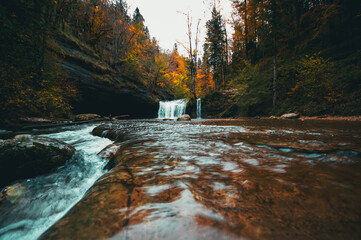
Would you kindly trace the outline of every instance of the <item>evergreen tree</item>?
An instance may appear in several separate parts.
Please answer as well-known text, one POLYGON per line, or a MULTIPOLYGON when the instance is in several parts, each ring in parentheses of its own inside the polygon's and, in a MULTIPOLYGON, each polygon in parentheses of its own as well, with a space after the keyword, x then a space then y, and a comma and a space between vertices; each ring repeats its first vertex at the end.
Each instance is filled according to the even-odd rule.
POLYGON ((227 41, 225 25, 224 21, 221 16, 220 12, 213 8, 212 14, 212 18, 206 23, 207 33, 206 40, 204 46, 204 60, 208 66, 210 66, 213 73, 215 84, 215 89, 218 90, 222 87, 224 87, 225 81, 225 76, 227 64, 228 55, 227 46, 227 41))
POLYGON ((139 8, 136 8, 133 15, 133 24, 143 32, 145 33, 145 35, 149 37, 149 30, 147 26, 145 26, 145 20, 141 13, 140 12, 139 8))
POLYGON ((144 19, 144 18, 140 12, 139 8, 136 8, 133 15, 133 21, 135 24, 142 23, 143 25, 144 19))

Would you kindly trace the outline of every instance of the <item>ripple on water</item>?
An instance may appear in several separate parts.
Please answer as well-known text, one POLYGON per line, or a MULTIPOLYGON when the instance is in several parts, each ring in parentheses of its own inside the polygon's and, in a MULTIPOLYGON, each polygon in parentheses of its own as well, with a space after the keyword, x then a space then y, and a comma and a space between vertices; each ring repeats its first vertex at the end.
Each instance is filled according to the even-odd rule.
POLYGON ((170 237, 174 239, 233 239, 231 236, 211 227, 203 226, 193 227, 200 221, 209 221, 223 223, 224 219, 220 214, 215 213, 196 201, 193 195, 188 189, 183 190, 179 199, 169 203, 159 203, 149 204, 140 207, 134 212, 131 214, 137 215, 141 212, 150 212, 150 213, 142 224, 137 224, 130 226, 124 231, 110 238, 115 240, 128 238, 131 239, 169 239, 170 237))
MULTIPOLYGON (((296 239, 320 238, 325 239, 333 239, 335 231, 343 239, 357 239, 361 236, 360 223, 361 209, 360 204, 361 188, 359 164, 335 164, 335 162, 351 160, 360 163, 360 154, 348 150, 360 148, 354 137, 338 137, 339 130, 322 131, 314 128, 308 129, 302 126, 293 126, 294 121, 276 122, 283 124, 282 128, 270 127, 275 121, 265 121, 265 126, 247 126, 248 130, 242 127, 232 126, 206 126, 177 123, 166 123, 139 121, 123 121, 118 125, 138 143, 125 147, 122 164, 111 171, 94 186, 87 197, 73 208, 66 216, 50 229, 53 238, 82 236, 88 239, 96 238, 127 239, 287 239, 292 236, 296 239), (328 148, 330 141, 347 144, 334 144, 328 148)), ((84 140, 78 139, 76 144, 80 144, 84 140)), ((70 179, 81 177, 74 174, 70 179)), ((44 187, 52 189, 47 183, 44 187)), ((356 133, 349 131, 341 134, 356 133)), ((51 206, 45 210, 51 212, 51 206)))
POLYGON ((240 169, 238 169, 239 167, 237 163, 227 161, 223 161, 225 162, 222 162, 223 169, 224 171, 239 172, 240 169))
POLYGON ((243 162, 250 164, 254 166, 259 166, 259 161, 256 159, 242 159, 243 162))

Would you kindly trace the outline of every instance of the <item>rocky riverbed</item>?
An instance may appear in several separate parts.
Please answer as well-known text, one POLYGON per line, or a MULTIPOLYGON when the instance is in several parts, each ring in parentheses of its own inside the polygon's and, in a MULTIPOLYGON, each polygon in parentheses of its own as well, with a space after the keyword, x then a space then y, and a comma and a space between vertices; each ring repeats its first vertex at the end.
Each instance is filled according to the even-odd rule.
MULTIPOLYGON (((175 239, 359 239, 361 235, 361 175, 361 122, 331 121, 242 119, 238 120, 201 120, 186 122, 151 120, 126 120, 100 125, 86 126, 82 129, 57 133, 50 136, 74 145, 78 152, 93 150, 85 154, 96 162, 95 173, 89 182, 86 178, 74 178, 74 184, 64 183, 69 192, 78 184, 86 182, 89 189, 76 194, 79 202, 70 204, 55 221, 38 231, 41 239, 175 239), (90 136, 92 131, 97 137, 90 136)), ((4 208, 0 213, 0 238, 7 239, 11 236, 21 236, 16 226, 25 221, 24 214, 37 203, 27 201, 27 207, 20 210, 15 204, 12 209, 4 208), (4 212, 18 219, 18 223, 4 224, 4 212)), ((63 205, 67 195, 58 194, 53 201, 53 208, 63 205)), ((74 164, 80 167, 84 164, 90 167, 86 172, 95 167, 83 160, 74 164)), ((64 177, 76 175, 77 170, 65 173, 64 177)), ((49 183, 49 191, 56 187, 49 183)), ((42 198, 51 194, 45 191, 42 198)), ((36 219, 39 215, 28 217, 36 219)), ((33 228, 28 224, 28 230, 33 228)))

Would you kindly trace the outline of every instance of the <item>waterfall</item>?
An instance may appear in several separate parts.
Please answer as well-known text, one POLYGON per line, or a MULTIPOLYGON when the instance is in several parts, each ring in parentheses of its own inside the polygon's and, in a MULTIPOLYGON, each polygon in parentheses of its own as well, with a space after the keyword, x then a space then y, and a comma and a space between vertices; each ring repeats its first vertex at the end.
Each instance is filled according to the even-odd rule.
POLYGON ((160 101, 159 103, 158 118, 162 119, 167 118, 171 119, 175 119, 185 114, 186 106, 187 101, 183 99, 178 99, 180 100, 168 101, 160 101))
POLYGON ((199 97, 196 102, 197 108, 197 118, 200 119, 202 118, 201 109, 201 100, 199 97))

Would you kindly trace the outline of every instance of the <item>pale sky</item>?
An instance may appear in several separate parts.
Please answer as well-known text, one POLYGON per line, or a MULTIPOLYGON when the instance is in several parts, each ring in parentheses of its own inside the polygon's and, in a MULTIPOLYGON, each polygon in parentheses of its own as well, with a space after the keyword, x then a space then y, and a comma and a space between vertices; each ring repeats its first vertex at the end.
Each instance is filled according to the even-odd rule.
MULTIPOLYGON (((206 35, 205 23, 210 19, 214 0, 126 0, 129 8, 129 15, 132 16, 136 7, 138 7, 145 20, 146 25, 149 29, 151 37, 155 37, 158 41, 160 46, 163 50, 172 50, 175 42, 179 41, 188 46, 187 25, 187 18, 183 13, 189 12, 193 19, 192 27, 193 41, 195 40, 196 27, 198 19, 201 19, 200 28, 200 34, 199 38, 201 41, 198 48, 201 52, 203 48, 203 41, 206 35)), ((231 15, 231 0, 218 0, 217 9, 221 9, 221 13, 224 18, 229 19, 231 15)), ((187 54, 183 47, 178 44, 178 50, 183 55, 187 54)), ((230 38, 232 29, 228 23, 227 30, 230 38)))

